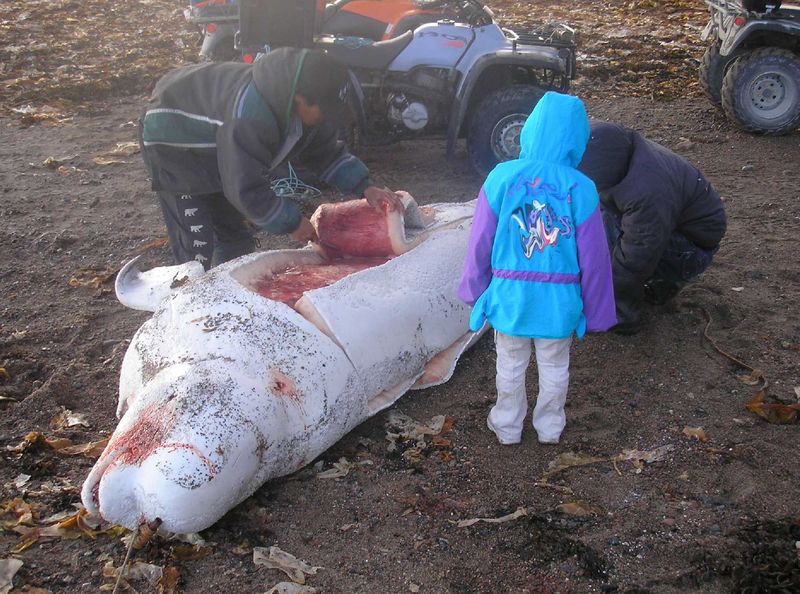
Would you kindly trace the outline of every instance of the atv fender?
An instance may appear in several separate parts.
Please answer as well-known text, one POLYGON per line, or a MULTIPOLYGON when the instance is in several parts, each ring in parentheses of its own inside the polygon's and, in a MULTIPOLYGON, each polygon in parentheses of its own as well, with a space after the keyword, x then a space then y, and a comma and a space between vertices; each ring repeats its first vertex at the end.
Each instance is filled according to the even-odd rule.
POLYGON ((566 70, 566 65, 564 59, 556 54, 543 51, 537 53, 535 63, 531 57, 531 53, 524 53, 509 51, 502 51, 480 56, 469 69, 466 75, 457 86, 450 111, 447 134, 447 157, 453 157, 455 145, 460 133, 475 90, 482 76, 490 67, 499 66, 521 66, 534 69, 547 68, 563 74, 566 70))
MULTIPOLYGON (((762 19, 747 22, 742 28, 731 40, 730 44, 723 43, 720 49, 721 56, 727 56, 733 53, 750 39, 765 33, 774 33, 781 37, 785 36, 795 39, 800 35, 800 27, 797 22, 787 19, 762 19)), ((761 45, 769 45, 782 46, 778 43, 771 42, 767 44, 758 44, 761 45)), ((790 50, 792 46, 790 42, 786 47, 790 50)))

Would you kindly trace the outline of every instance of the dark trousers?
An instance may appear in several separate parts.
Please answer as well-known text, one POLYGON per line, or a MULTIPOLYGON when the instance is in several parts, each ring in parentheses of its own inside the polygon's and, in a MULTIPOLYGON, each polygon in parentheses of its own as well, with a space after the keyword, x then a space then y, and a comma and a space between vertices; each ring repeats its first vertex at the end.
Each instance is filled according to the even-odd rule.
POLYGON ((176 263, 182 263, 193 260, 201 262, 206 270, 215 265, 254 251, 256 243, 251 231, 246 226, 243 215, 231 205, 222 193, 191 195, 160 191, 158 196, 167 229, 171 247, 176 263))
MULTIPOLYGON (((662 254, 652 275, 647 281, 646 285, 662 285, 675 287, 675 293, 690 280, 703 272, 710 264, 719 247, 708 249, 701 248, 692 242, 684 235, 674 231, 670 236, 668 245, 662 254)), ((620 241, 622 235, 621 222, 621 216, 603 210, 603 219, 610 250, 612 251, 620 241)))

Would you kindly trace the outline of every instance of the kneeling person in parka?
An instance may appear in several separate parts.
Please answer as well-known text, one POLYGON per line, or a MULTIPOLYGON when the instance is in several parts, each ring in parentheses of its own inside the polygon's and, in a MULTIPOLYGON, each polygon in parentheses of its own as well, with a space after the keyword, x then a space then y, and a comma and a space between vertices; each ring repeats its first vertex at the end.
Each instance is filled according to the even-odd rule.
POLYGON ((723 201, 718 193, 697 167, 667 148, 647 139, 634 130, 615 123, 594 121, 590 125, 591 135, 578 169, 594 182, 599 193, 604 224, 611 253, 617 318, 619 323, 613 330, 624 335, 640 331, 642 300, 662 305, 676 295, 687 283, 705 270, 710 264, 726 231, 726 216, 723 201))
POLYGON ((402 202, 394 192, 371 184, 367 167, 338 140, 338 130, 347 115, 346 94, 349 80, 346 68, 321 51, 280 47, 253 63, 210 63, 179 68, 165 75, 157 84, 140 123, 140 142, 144 160, 152 179, 152 189, 157 191, 176 263, 198 260, 207 268, 255 250, 255 240, 245 221, 272 234, 286 234, 298 241, 316 240, 314 229, 294 201, 272 191, 270 177, 276 169, 288 161, 308 169, 342 193, 363 196, 375 208, 402 209, 402 202))

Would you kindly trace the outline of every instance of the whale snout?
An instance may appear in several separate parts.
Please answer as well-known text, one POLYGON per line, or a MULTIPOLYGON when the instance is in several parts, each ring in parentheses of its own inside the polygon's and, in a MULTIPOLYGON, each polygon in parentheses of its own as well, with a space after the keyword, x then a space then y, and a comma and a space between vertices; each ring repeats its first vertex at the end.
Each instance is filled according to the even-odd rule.
POLYGON ((181 430, 166 436, 161 443, 149 445, 146 455, 136 444, 129 443, 106 451, 93 469, 83 486, 82 499, 85 507, 92 513, 98 514, 106 520, 134 530, 143 522, 152 522, 159 518, 163 530, 175 533, 197 532, 219 519, 221 509, 232 507, 241 500, 241 487, 259 470, 253 458, 242 454, 254 450, 254 440, 242 433, 236 443, 209 441, 207 436, 185 435, 179 440, 181 430))

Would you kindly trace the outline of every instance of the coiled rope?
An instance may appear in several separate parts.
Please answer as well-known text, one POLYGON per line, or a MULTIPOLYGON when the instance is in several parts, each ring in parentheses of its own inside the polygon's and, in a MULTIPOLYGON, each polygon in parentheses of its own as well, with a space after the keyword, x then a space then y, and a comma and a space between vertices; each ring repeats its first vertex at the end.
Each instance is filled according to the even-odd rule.
POLYGON ((288 177, 285 177, 272 180, 271 184, 271 188, 274 193, 279 196, 291 198, 310 198, 308 199, 318 198, 322 194, 321 190, 302 181, 297 175, 291 164, 287 162, 288 170, 288 177))

